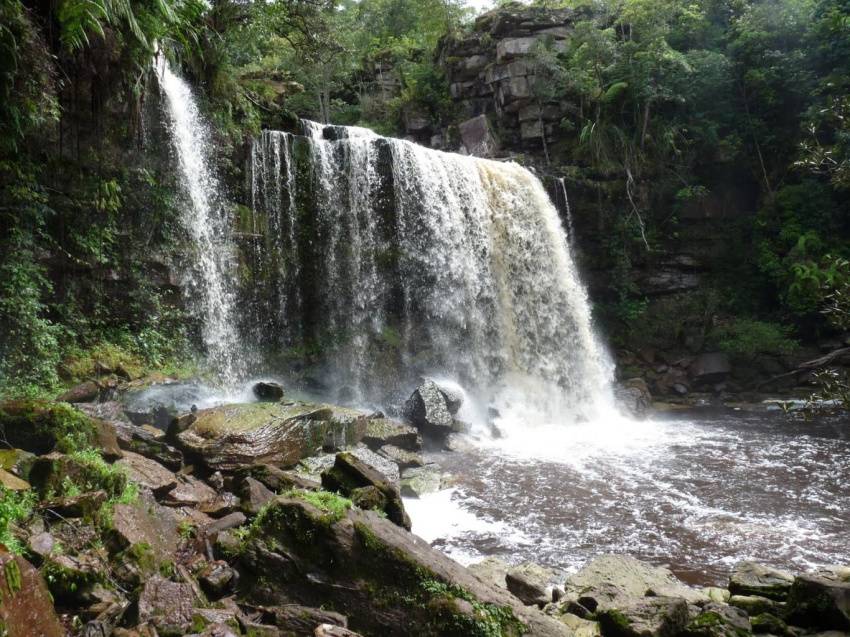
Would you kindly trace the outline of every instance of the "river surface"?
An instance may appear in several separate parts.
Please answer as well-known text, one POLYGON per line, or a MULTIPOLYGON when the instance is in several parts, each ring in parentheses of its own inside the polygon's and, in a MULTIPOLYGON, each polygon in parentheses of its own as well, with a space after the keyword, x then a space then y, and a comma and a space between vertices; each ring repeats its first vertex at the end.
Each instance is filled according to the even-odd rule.
POLYGON ((413 531, 456 560, 466 564, 493 555, 511 563, 531 561, 572 573, 600 553, 626 554, 671 568, 682 580, 695 585, 725 584, 733 564, 746 558, 796 572, 827 563, 850 565, 850 424, 846 418, 804 422, 779 414, 724 411, 658 416, 652 421, 599 423, 552 427, 528 427, 504 440, 484 443, 473 452, 426 454, 459 480, 454 488, 405 502, 413 521, 413 531))

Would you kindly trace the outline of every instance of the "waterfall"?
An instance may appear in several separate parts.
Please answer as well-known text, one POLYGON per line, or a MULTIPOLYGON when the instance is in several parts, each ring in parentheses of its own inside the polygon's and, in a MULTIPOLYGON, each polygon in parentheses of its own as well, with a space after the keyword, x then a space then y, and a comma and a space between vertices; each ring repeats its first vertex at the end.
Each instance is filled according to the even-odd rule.
POLYGON ((277 265, 255 292, 254 311, 259 321, 271 314, 278 318, 274 330, 263 329, 261 349, 311 354, 309 362, 294 361, 320 375, 329 387, 346 387, 358 400, 401 400, 420 374, 450 378, 503 412, 530 401, 557 418, 591 418, 610 403, 610 364, 594 336, 586 293, 569 252, 567 238, 557 212, 538 179, 521 166, 435 151, 404 141, 380 137, 365 129, 325 126, 305 121, 302 135, 267 130, 252 144, 251 186, 254 215, 265 220, 270 233, 261 249, 279 252, 278 257, 260 256, 277 265))
POLYGON ((567 237, 570 246, 572 247, 574 243, 574 233, 572 215, 564 177, 559 177, 557 180, 559 184, 564 200, 565 221, 566 225, 567 237))
POLYGON ((208 164, 209 134, 189 86, 173 72, 164 57, 159 57, 155 68, 165 100, 168 122, 179 166, 181 179, 187 199, 181 209, 181 223, 190 243, 183 270, 183 288, 190 311, 201 320, 203 340, 210 366, 225 387, 232 387, 244 374, 244 364, 239 354, 234 307, 234 296, 231 288, 234 277, 233 251, 230 242, 231 222, 225 208, 221 204, 219 186, 208 164))

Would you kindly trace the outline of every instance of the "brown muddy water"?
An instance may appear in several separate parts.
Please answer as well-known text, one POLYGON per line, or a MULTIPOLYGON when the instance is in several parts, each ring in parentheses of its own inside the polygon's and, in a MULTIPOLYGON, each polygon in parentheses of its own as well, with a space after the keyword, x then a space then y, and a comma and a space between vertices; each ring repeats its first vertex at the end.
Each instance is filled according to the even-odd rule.
POLYGON ((601 423, 513 429, 505 440, 480 443, 472 453, 428 453, 427 458, 458 478, 455 488, 405 502, 413 520, 413 531, 464 564, 492 555, 512 563, 531 561, 572 573, 602 552, 625 554, 671 568, 682 580, 695 585, 725 584, 733 564, 745 558, 796 572, 828 563, 850 565, 850 423, 845 417, 803 422, 780 413, 751 413, 717 411, 655 417, 654 421, 601 423))

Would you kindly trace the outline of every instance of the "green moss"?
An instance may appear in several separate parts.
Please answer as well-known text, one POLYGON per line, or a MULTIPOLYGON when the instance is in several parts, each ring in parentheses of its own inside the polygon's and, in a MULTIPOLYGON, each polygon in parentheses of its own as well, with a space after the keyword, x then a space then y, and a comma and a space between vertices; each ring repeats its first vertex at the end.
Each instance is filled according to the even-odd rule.
POLYGON ((56 450, 67 453, 96 445, 98 437, 98 425, 79 411, 67 404, 34 401, 16 401, 5 403, 0 407, 0 427, 4 432, 7 442, 15 447, 41 454, 56 450))
POLYGON ((281 494, 286 498, 294 498, 309 503, 327 514, 326 521, 330 523, 334 523, 342 519, 347 511, 353 506, 351 501, 337 494, 325 491, 319 491, 317 492, 294 489, 281 494))
POLYGON ((4 570, 8 589, 11 595, 14 596, 21 590, 22 585, 20 569, 15 559, 11 559, 5 566, 4 570))

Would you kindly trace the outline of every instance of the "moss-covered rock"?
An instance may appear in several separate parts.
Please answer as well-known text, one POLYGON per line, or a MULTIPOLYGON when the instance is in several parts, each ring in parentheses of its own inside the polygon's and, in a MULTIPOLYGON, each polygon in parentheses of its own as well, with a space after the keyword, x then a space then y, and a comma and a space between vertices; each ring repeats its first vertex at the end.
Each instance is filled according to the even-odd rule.
POLYGON ((420 539, 374 513, 351 507, 317 507, 298 498, 276 498, 255 525, 239 556, 242 593, 264 604, 295 603, 332 610, 348 617, 350 628, 364 635, 434 636, 519 635, 566 637, 571 634, 568 627, 534 609, 525 607, 506 591, 488 585, 420 539))
POLYGON ((826 630, 834 630, 850 632, 850 582, 835 581, 814 575, 801 575, 795 579, 788 595, 785 618, 790 624, 826 630))
POLYGON ((30 400, 20 400, 0 404, 0 424, 7 443, 14 447, 38 454, 44 454, 56 450, 67 452, 87 447, 97 446, 102 425, 87 417, 79 411, 67 404, 30 400))
POLYGON ((66 633, 56 615, 45 581, 39 571, 23 558, 4 552, 0 557, 0 634, 9 635, 38 635, 44 637, 61 637, 66 633))
POLYGON ((282 404, 256 403, 224 406, 198 412, 196 420, 183 432, 176 434, 176 442, 186 453, 199 457, 210 469, 232 471, 254 463, 265 463, 284 467, 291 466, 323 447, 338 447, 357 444, 365 434, 366 418, 362 412, 333 406, 304 403, 282 404))

